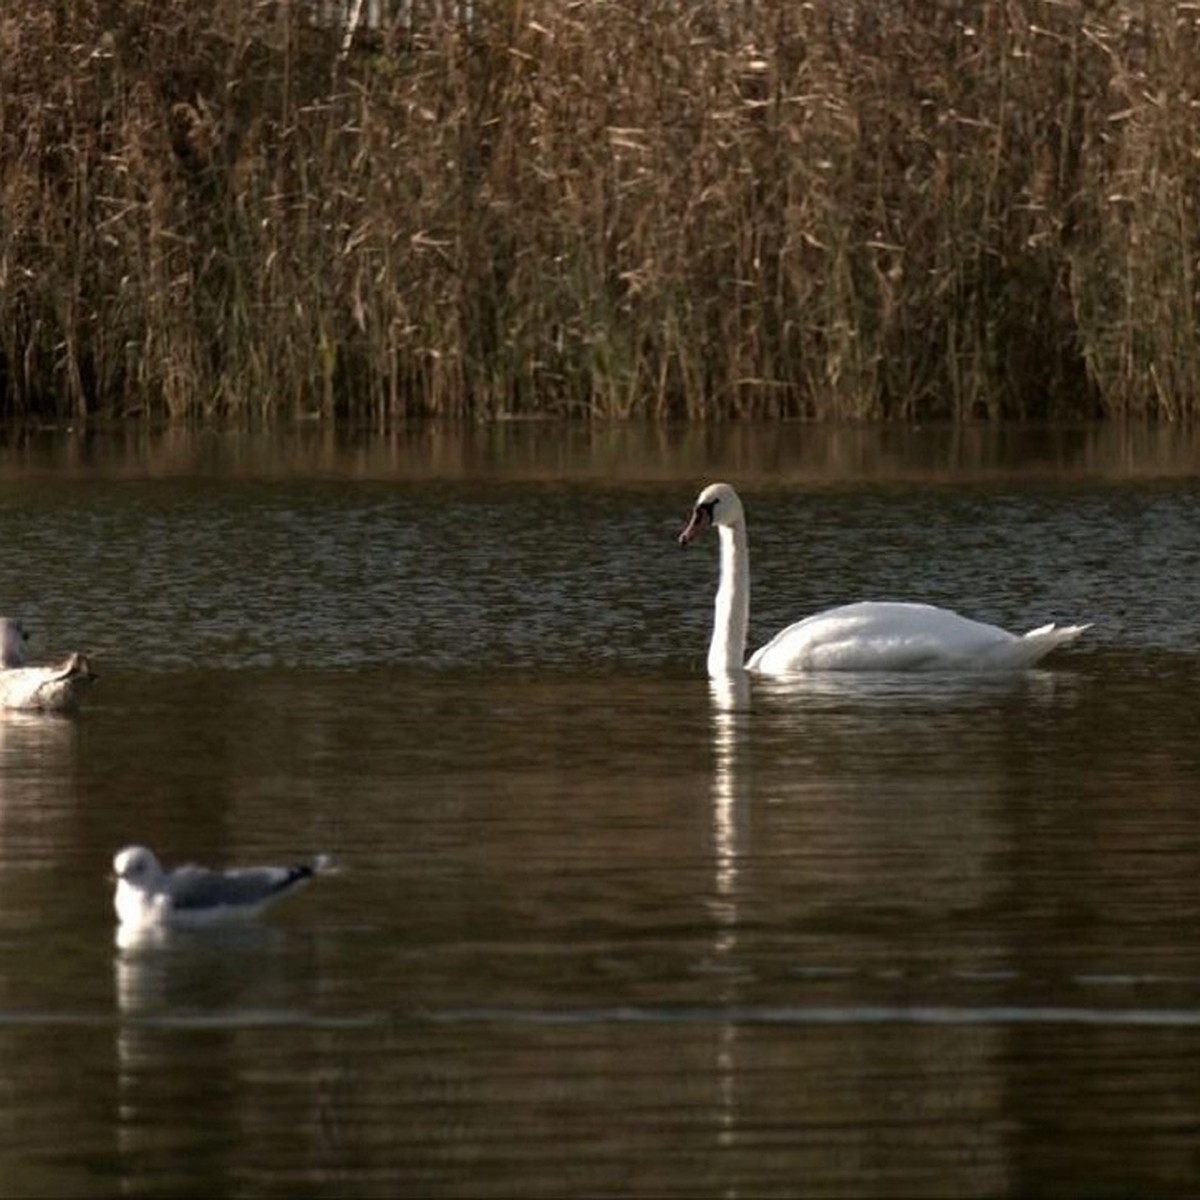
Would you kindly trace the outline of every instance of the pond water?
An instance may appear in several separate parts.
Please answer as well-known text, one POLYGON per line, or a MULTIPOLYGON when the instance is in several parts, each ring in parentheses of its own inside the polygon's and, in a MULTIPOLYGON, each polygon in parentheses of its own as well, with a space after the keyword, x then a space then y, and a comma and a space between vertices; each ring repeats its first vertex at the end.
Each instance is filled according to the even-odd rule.
POLYGON ((1190 1195, 1200 1137, 1200 616, 1200 448, 1179 431, 586 430, 533 426, 398 434, 10 431, 0 447, 0 537, 8 548, 0 605, 33 629, 35 657, 86 649, 101 676, 85 708, 71 719, 0 714, 0 1165, 4 1195, 857 1196, 1190 1195), (702 483, 722 476, 739 486, 748 511, 754 581, 752 645, 808 611, 858 597, 927 599, 1018 630, 1052 620, 1094 622, 1086 637, 1027 674, 992 677, 816 677, 728 694, 703 674, 717 562, 715 542, 674 543, 702 483), (137 840, 169 862, 257 863, 331 852, 341 867, 251 926, 116 944, 108 869, 114 850, 137 840))

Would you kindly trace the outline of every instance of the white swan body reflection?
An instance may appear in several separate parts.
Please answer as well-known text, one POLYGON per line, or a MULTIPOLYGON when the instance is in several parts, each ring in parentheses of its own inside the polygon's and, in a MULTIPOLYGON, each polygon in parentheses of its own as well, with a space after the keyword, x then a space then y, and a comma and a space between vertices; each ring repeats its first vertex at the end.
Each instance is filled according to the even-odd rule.
POLYGON ((745 660, 750 591, 747 531, 743 507, 735 490, 726 483, 712 483, 700 493, 688 524, 678 538, 685 546, 710 527, 716 529, 720 540, 720 578, 715 603, 713 630, 707 660, 708 674, 715 679, 743 670, 772 677, 814 671, 1020 670, 1031 666, 1056 647, 1074 641, 1089 625, 1043 626, 1021 636, 926 603, 862 601, 823 611, 788 626, 745 660))

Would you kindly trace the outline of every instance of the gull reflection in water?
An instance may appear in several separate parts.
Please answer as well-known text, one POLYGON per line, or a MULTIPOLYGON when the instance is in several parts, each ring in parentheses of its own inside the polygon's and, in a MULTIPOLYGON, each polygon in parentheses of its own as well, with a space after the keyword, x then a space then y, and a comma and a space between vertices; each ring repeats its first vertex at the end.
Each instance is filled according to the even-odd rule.
POLYGON ((8 854, 0 873, 0 909, 15 928, 43 919, 56 920, 42 905, 62 901, 64 914, 70 911, 70 889, 55 889, 56 900, 41 900, 29 886, 31 868, 46 879, 77 853, 80 828, 78 800, 78 726, 72 716, 0 709, 0 838, 8 854))
MULTIPOLYGON (((136 1190, 140 1170, 162 1133, 164 1097, 174 1096, 169 1081, 179 1068, 180 1030, 207 1029, 206 1052, 210 1087, 219 1088, 232 1063, 239 1032, 249 1025, 286 1016, 289 1010, 279 1002, 288 987, 283 955, 277 950, 288 938, 285 930, 262 925, 250 925, 188 929, 116 927, 113 963, 116 1006, 115 1047, 117 1075, 115 1128, 125 1191, 136 1190)), ((234 1130, 240 1117, 235 1105, 221 1118, 234 1130)))
POLYGON ((255 922, 233 924, 179 929, 158 925, 143 927, 116 926, 114 972, 118 1012, 124 1017, 167 1016, 174 1011, 195 1012, 198 1005, 240 1008, 253 994, 271 990, 273 957, 268 952, 286 943, 286 930, 255 922))
POLYGON ((28 712, 0 709, 0 809, 8 805, 37 812, 43 799, 53 800, 56 792, 62 792, 74 769, 78 730, 76 718, 69 714, 28 712))

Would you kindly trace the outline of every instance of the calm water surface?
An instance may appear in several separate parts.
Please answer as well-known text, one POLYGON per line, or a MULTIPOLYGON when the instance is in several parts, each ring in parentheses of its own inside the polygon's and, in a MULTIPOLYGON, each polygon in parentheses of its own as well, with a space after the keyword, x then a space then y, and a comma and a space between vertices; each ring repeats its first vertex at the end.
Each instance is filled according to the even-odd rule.
POLYGON ((72 720, 0 715, 0 1189, 4 1195, 857 1196, 1190 1195, 1200 1166, 1200 616, 1200 457, 1186 441, 1002 434, 969 442, 810 434, 788 459, 785 438, 664 442, 543 430, 353 442, 35 434, 0 445, 0 537, 8 548, 0 610, 25 617, 41 654, 88 649, 102 675, 87 708, 72 720), (738 484, 749 512, 755 590, 751 642, 824 605, 863 597, 928 599, 1019 630, 1053 619, 1095 622, 1086 639, 1031 673, 1006 678, 831 678, 714 692, 703 674, 717 549, 674 545, 699 485, 720 475, 738 484), (326 849, 343 867, 251 927, 116 945, 107 868, 115 848, 146 841, 168 861, 271 862, 326 849))

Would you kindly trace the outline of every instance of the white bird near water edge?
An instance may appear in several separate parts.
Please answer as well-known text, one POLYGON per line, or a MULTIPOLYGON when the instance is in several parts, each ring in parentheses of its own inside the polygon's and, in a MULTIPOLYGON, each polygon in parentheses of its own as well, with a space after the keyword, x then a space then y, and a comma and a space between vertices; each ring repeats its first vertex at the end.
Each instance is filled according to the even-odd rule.
POLYGON ((0 708, 33 711, 68 711, 76 708, 96 677, 85 654, 74 652, 57 665, 26 665, 25 644, 29 636, 21 620, 16 618, 0 617, 0 708))
POLYGON ((1077 639, 1090 625, 1042 626, 1021 636, 948 610, 923 603, 866 601, 839 606, 808 617, 787 627, 745 660, 749 613, 750 583, 746 521, 741 500, 730 484, 717 482, 701 490, 688 523, 678 538, 685 546, 709 528, 716 528, 720 541, 720 578, 715 601, 713 630, 707 660, 708 675, 715 680, 743 670, 771 677, 815 671, 855 671, 1018 670, 1030 667, 1056 647, 1077 639))
POLYGON ((120 924, 128 928, 193 927, 254 918, 270 903, 297 890, 317 875, 334 870, 331 858, 323 854, 303 863, 287 866, 263 866, 221 870, 189 864, 165 872, 154 853, 144 846, 127 846, 114 856, 113 869, 117 881, 113 904, 120 924))

